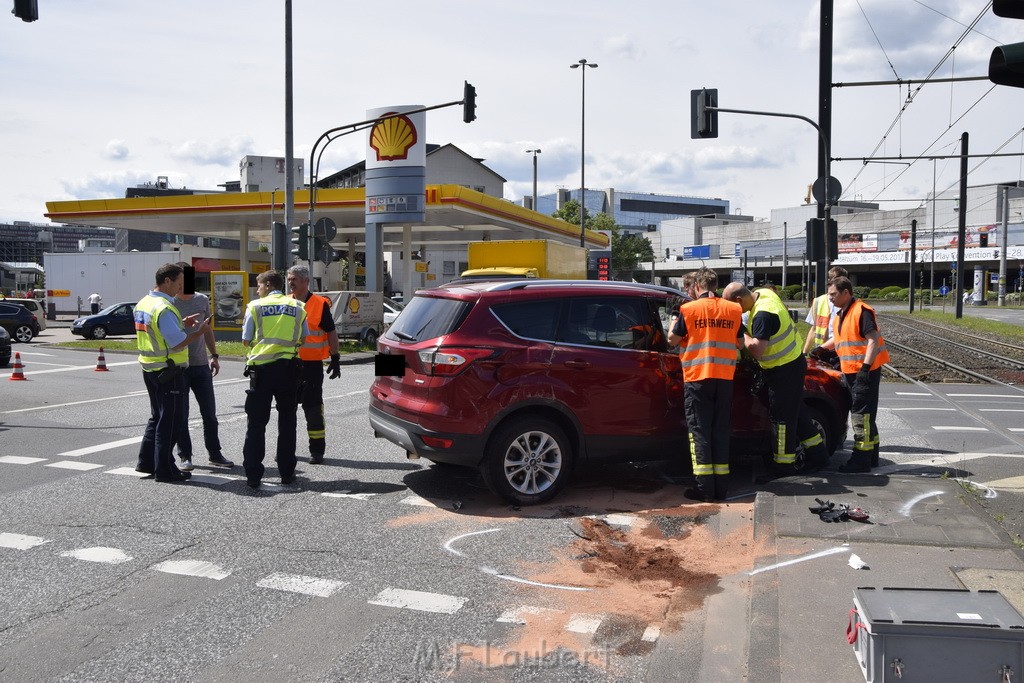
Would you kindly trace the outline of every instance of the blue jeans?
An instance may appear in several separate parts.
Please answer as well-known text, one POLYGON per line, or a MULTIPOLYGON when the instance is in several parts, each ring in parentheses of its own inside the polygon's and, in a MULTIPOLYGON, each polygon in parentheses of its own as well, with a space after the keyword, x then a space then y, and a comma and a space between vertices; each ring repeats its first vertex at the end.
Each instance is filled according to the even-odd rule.
POLYGON ((193 446, 188 427, 190 408, 189 390, 194 394, 202 417, 205 447, 209 456, 213 457, 222 455, 219 437, 219 424, 217 419, 212 371, 207 364, 193 366, 189 365, 184 374, 184 390, 181 395, 181 405, 178 410, 179 426, 177 443, 179 459, 193 458, 193 446))

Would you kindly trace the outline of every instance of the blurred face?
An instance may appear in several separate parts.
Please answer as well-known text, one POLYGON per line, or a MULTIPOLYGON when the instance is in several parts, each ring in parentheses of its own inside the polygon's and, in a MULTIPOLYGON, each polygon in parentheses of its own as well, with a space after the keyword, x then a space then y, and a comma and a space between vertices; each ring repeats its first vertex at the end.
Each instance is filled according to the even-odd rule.
POLYGON ((852 299, 852 293, 844 290, 839 290, 833 285, 828 286, 827 295, 832 304, 841 309, 845 309, 850 303, 852 299))
POLYGON ((271 290, 269 283, 264 281, 257 281, 257 296, 262 297, 266 296, 271 290))

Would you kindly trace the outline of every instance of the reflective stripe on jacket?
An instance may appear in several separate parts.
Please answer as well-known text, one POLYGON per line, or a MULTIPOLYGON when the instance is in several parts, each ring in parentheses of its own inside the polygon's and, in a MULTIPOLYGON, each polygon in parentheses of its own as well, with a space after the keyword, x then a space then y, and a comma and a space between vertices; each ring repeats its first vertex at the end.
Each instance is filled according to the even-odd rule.
POLYGON ((248 353, 247 365, 261 365, 283 359, 295 358, 302 336, 302 324, 306 317, 302 302, 277 292, 249 303, 248 310, 254 322, 254 337, 248 353))
POLYGON ((830 327, 832 307, 827 295, 821 295, 813 300, 812 307, 814 323, 814 345, 819 346, 828 339, 830 327))
POLYGON ((794 324, 787 308, 777 294, 768 289, 758 289, 756 298, 748 319, 748 331, 752 327, 755 316, 759 313, 766 312, 774 314, 778 317, 780 325, 779 330, 767 340, 767 346, 758 362, 761 367, 766 369, 780 366, 792 361, 802 354, 797 338, 794 324))
POLYGON ((741 324, 742 310, 739 304, 716 297, 702 297, 683 305, 680 309, 686 329, 685 345, 681 351, 681 365, 686 383, 710 378, 732 380, 734 376, 738 350, 737 337, 741 324))
MULTIPOLYGON (((863 364, 867 349, 867 339, 861 336, 861 317, 865 309, 873 314, 875 309, 854 298, 844 315, 837 315, 833 324, 833 337, 835 341, 835 350, 840 359, 842 373, 853 374, 858 372, 863 364)), ((877 369, 889 361, 889 355, 879 329, 879 351, 870 367, 872 371, 877 369)))
POLYGON ((148 294, 135 305, 134 320, 139 354, 138 359, 146 373, 166 369, 168 359, 173 360, 175 365, 188 366, 188 346, 173 352, 169 351, 168 343, 159 330, 158 321, 161 314, 166 310, 170 310, 178 321, 178 325, 182 326, 180 313, 175 306, 162 297, 148 294))
POLYGON ((320 328, 320 324, 325 305, 330 309, 330 301, 325 297, 311 293, 309 298, 304 304, 307 325, 309 332, 298 352, 300 358, 305 361, 326 360, 329 356, 328 334, 320 328))

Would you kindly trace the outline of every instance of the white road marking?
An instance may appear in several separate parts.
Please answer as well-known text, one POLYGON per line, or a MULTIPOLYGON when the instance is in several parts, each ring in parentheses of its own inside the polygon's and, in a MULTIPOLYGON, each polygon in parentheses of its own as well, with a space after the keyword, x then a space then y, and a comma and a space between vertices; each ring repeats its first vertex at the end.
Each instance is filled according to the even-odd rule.
POLYGON ((890 408, 889 410, 893 412, 916 411, 939 411, 956 412, 958 409, 945 407, 905 407, 903 408, 890 408))
POLYGON ((227 483, 241 479, 242 477, 238 476, 214 474, 205 474, 193 472, 190 481, 195 482, 214 485, 223 485, 227 483))
POLYGON ((588 591, 592 588, 544 583, 530 580, 515 576, 501 573, 496 569, 490 567, 482 566, 477 568, 484 573, 508 581, 541 587, 573 591, 588 591))
POLYGON ((804 562, 809 560, 840 553, 850 552, 850 548, 840 546, 804 556, 753 570, 747 573, 750 577, 751 576, 764 572, 804 562))
POLYGON ((110 474, 133 476, 139 478, 143 478, 151 475, 146 473, 138 472, 133 467, 123 467, 104 471, 108 474, 110 474))
POLYGON ((982 490, 983 498, 992 499, 998 497, 998 493, 984 484, 961 478, 953 478, 953 480, 967 486, 982 490))
POLYGON ((1020 399, 1024 398, 1024 394, 1005 395, 993 394, 967 393, 951 393, 945 395, 949 397, 964 398, 975 398, 998 399, 1013 398, 1020 399))
POLYGON ((378 495, 373 493, 356 493, 346 491, 342 492, 327 492, 320 494, 323 496, 341 498, 351 498, 365 501, 370 499, 373 496, 378 495))
POLYGON ((900 509, 900 514, 905 517, 910 517, 911 509, 919 502, 931 497, 942 495, 943 491, 939 490, 920 494, 905 503, 900 509))
POLYGON ((390 588, 382 590, 375 598, 368 601, 369 604, 436 613, 453 614, 461 608, 467 599, 459 597, 442 594, 390 588))
POLYGON ((639 519, 635 516, 626 514, 610 513, 612 514, 594 515, 588 515, 589 518, 602 520, 606 522, 607 524, 617 526, 631 526, 639 519))
POLYGON ((5 532, 0 534, 0 547, 21 550, 25 550, 51 542, 50 540, 33 536, 5 532))
POLYGON ((63 557, 68 557, 85 561, 112 564, 118 564, 130 561, 133 558, 125 553, 120 549, 107 547, 90 547, 59 553, 63 557))
POLYGON ((656 642, 660 635, 660 627, 656 625, 649 625, 641 637, 641 641, 648 642, 656 642))
POLYGON ((952 425, 939 425, 931 427, 937 431, 948 431, 952 432, 967 431, 975 432, 980 431, 986 432, 990 430, 985 427, 962 426, 952 425))
POLYGON ((417 495, 410 495, 398 501, 401 504, 425 507, 439 507, 430 501, 417 495))
POLYGON ((1024 493, 1024 476, 1018 476, 986 482, 983 484, 988 488, 1019 493, 1024 493))
POLYGON ((26 408, 4 411, 0 414, 10 414, 21 413, 82 405, 101 402, 124 399, 125 398, 134 398, 141 395, 147 395, 146 391, 130 392, 125 394, 116 396, 78 401, 59 404, 51 404, 26 408))
POLYGON ((1012 409, 1002 408, 988 409, 982 408, 977 410, 980 412, 987 412, 1010 413, 1024 413, 1024 409, 1012 409))
POLYGON ((559 610, 529 606, 522 606, 503 612, 496 620, 497 622, 514 624, 519 625, 526 625, 527 621, 522 615, 544 616, 545 620, 551 620, 549 618, 565 613, 559 610))
POLYGON ((443 545, 444 549, 460 557, 467 557, 464 553, 454 549, 452 546, 455 542, 467 537, 500 531, 500 528, 493 528, 479 531, 471 532, 456 536, 450 539, 443 545))
POLYGON ((331 396, 324 396, 325 400, 331 399, 344 398, 355 396, 362 396, 368 394, 368 390, 363 390, 348 392, 343 394, 331 396))
POLYGON ((600 616, 581 614, 573 614, 564 629, 571 632, 584 634, 588 633, 592 634, 596 632, 604 618, 600 616))
POLYGON ((21 356, 35 356, 48 357, 52 357, 56 354, 42 352, 30 351, 19 351, 21 356))
POLYGON ((43 466, 65 469, 84 471, 105 467, 101 464, 87 463, 76 461, 58 461, 60 462, 50 463, 43 466))
POLYGON ((57 454, 57 457, 77 457, 93 453, 112 449, 128 445, 138 444, 142 442, 143 436, 138 436, 120 440, 77 449, 57 454))
POLYGON ((46 460, 46 458, 31 457, 25 456, 4 456, 0 458, 0 463, 17 464, 30 464, 46 460))
MULTIPOLYGON (((32 371, 31 375, 37 375, 80 370, 95 370, 95 364, 84 366, 67 366, 59 368, 32 371)), ((132 365, 139 366, 138 360, 132 360, 106 364, 108 368, 121 366, 132 365)), ((6 374, 12 374, 14 373, 4 373, 6 374)))
POLYGON ((226 570, 215 564, 209 562, 196 560, 170 560, 153 565, 151 569, 162 572, 172 574, 210 578, 216 580, 222 580, 231 574, 231 570, 226 570))
POLYGON ((320 597, 329 597, 338 590, 347 586, 348 582, 330 580, 307 576, 278 573, 274 573, 256 582, 259 587, 320 597))
POLYGON ((906 396, 929 397, 933 397, 933 395, 929 393, 919 392, 905 392, 897 391, 894 395, 901 396, 906 396))
POLYGON ((1024 432, 1024 428, 1009 428, 1010 433, 1011 432, 1018 433, 1024 432))

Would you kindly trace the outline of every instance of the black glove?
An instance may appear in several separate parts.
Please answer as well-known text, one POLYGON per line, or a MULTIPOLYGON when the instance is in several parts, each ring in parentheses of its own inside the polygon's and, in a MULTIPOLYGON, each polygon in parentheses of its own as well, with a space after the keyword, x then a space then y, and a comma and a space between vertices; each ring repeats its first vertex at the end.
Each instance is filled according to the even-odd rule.
POLYGON ((330 379, 337 379, 340 375, 340 354, 332 354, 331 359, 327 367, 327 374, 330 379))
POLYGON ((822 347, 820 346, 816 346, 809 351, 807 355, 812 358, 819 360, 821 359, 823 351, 822 347))
POLYGON ((870 378, 870 366, 865 362, 857 373, 857 382, 867 386, 870 378))

